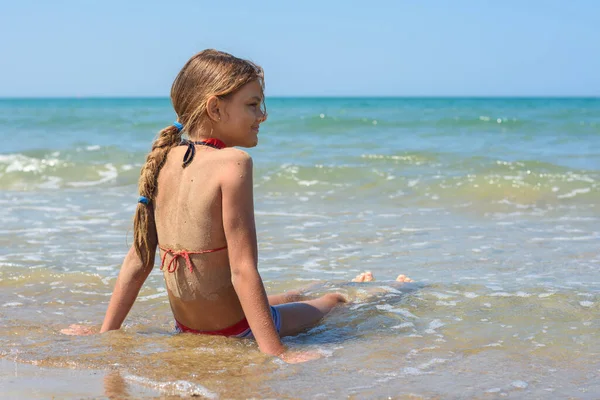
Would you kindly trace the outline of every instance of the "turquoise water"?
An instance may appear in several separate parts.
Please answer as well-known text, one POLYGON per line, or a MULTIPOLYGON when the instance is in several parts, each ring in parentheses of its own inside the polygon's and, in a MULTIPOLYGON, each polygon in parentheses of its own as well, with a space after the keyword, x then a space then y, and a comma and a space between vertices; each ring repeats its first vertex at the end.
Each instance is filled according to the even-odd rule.
POLYGON ((255 200, 261 272, 270 293, 313 283, 315 294, 333 290, 347 292, 353 304, 336 312, 308 334, 286 340, 291 347, 319 349, 329 356, 308 365, 290 367, 263 358, 252 345, 174 335, 161 274, 152 273, 122 332, 91 338, 64 338, 57 331, 73 322, 100 324, 120 264, 131 240, 131 219, 137 198, 136 184, 141 164, 156 132, 174 120, 168 99, 70 99, 0 100, 0 318, 0 354, 8 358, 52 367, 118 369, 129 382, 185 395, 200 387, 222 397, 312 397, 349 396, 372 398, 407 395, 450 398, 496 396, 597 398, 600 394, 597 378, 600 368, 600 245, 600 99, 308 99, 268 99, 269 120, 261 127, 258 147, 248 150, 254 159, 255 200), (372 270, 378 281, 362 285, 346 283, 362 270, 372 270), (420 282, 401 290, 389 283, 401 272, 420 282), (322 381, 322 376, 333 376, 325 384, 306 387, 306 382, 322 381), (210 366, 183 369, 179 367, 200 361, 210 366), (223 360, 212 352, 215 348, 228 354, 223 360))

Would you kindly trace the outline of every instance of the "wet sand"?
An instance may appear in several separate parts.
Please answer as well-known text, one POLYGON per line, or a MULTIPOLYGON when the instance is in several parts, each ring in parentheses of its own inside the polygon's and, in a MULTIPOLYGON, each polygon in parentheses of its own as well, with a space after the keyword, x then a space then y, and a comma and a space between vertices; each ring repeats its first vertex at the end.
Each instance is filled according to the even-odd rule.
POLYGON ((56 398, 60 399, 105 398, 136 398, 161 396, 160 392, 138 385, 126 382, 117 374, 102 370, 79 370, 60 368, 49 368, 11 361, 6 359, 0 359, 0 397, 5 400, 16 399, 49 399, 56 398))

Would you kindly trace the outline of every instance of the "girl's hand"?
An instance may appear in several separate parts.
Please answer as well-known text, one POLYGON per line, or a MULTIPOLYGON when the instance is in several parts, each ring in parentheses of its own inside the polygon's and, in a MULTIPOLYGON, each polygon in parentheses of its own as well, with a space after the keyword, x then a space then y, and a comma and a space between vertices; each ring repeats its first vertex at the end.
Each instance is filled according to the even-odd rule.
POLYGON ((87 326, 75 324, 71 324, 68 328, 63 329, 60 331, 62 334, 69 335, 90 335, 95 334, 97 333, 95 328, 87 326))
POLYGON ((288 364, 292 364, 301 363, 318 359, 322 357, 322 354, 316 351, 287 351, 282 354, 278 357, 288 364))

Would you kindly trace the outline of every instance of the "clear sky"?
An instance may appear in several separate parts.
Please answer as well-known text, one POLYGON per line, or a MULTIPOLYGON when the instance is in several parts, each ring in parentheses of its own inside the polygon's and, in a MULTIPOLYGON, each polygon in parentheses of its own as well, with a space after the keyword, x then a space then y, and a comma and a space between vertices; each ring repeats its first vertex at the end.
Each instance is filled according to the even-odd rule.
POLYGON ((600 96, 600 0, 482 0, 312 1, 160 0, 0 0, 0 97, 105 96, 167 96, 173 79, 188 58, 198 51, 210 47, 230 52, 237 56, 251 59, 265 68, 268 96, 600 96))

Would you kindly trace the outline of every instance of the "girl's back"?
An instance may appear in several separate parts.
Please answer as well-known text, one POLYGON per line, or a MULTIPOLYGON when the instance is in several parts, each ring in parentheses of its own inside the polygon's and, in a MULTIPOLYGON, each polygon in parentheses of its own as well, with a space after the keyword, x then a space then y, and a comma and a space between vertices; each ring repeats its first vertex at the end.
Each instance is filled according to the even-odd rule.
POLYGON ((218 330, 238 322, 244 315, 232 282, 222 216, 221 172, 233 153, 242 152, 231 148, 219 150, 196 144, 194 158, 186 168, 182 168, 182 161, 189 146, 177 146, 169 151, 166 161, 159 174, 157 182, 157 192, 154 202, 154 213, 161 259, 170 302, 175 318, 184 325, 199 330, 218 330))

